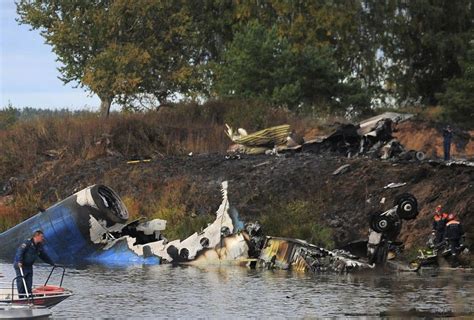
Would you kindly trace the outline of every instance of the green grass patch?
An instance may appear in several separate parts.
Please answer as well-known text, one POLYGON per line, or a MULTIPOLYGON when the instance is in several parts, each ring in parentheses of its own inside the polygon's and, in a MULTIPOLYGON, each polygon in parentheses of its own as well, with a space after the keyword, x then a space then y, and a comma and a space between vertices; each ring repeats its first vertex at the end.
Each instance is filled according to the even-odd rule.
POLYGON ((272 207, 272 211, 262 215, 262 225, 266 234, 271 235, 301 239, 320 246, 330 249, 334 248, 335 244, 333 238, 333 230, 323 222, 321 215, 316 206, 313 202, 301 200, 297 200, 287 203, 277 203, 272 207))

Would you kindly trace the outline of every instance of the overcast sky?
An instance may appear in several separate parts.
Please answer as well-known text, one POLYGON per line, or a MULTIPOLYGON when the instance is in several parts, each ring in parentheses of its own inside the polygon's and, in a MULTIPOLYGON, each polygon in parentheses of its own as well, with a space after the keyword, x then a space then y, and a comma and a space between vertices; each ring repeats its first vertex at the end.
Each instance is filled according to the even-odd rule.
POLYGON ((0 0, 0 44, 1 52, 0 75, 1 101, 0 108, 6 107, 10 103, 15 107, 49 108, 50 109, 67 108, 72 110, 85 109, 97 110, 100 102, 96 96, 91 97, 82 88, 75 88, 70 84, 64 85, 62 81, 58 79, 59 74, 57 70, 58 64, 50 46, 44 44, 44 39, 40 36, 38 31, 30 31, 28 25, 19 25, 15 20, 17 15, 14 0, 0 0))

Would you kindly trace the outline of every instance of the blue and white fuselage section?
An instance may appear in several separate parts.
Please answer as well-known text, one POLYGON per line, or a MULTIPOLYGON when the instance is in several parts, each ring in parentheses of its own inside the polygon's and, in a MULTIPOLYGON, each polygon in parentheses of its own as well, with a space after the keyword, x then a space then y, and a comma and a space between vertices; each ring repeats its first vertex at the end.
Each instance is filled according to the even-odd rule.
POLYGON ((113 190, 103 185, 93 185, 74 194, 44 211, 0 234, 0 257, 12 261, 16 250, 23 241, 31 237, 34 231, 43 230, 46 239, 44 249, 54 262, 60 264, 73 265, 95 263, 120 265, 135 264, 160 264, 160 258, 152 254, 147 249, 148 244, 161 239, 160 231, 165 229, 166 221, 157 219, 146 222, 135 221, 127 224, 129 214, 124 204, 113 190))

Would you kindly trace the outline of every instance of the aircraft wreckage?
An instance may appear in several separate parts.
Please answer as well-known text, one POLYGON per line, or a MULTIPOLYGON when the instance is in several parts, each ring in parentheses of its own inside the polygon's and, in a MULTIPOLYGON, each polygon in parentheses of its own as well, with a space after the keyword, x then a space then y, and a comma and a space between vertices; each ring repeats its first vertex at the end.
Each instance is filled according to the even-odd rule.
POLYGON ((235 130, 226 124, 225 134, 235 143, 229 147, 228 154, 274 154, 288 152, 303 152, 318 153, 327 151, 334 152, 350 157, 361 155, 366 155, 381 159, 424 160, 425 156, 424 152, 413 150, 407 150, 393 135, 392 125, 410 119, 414 115, 388 112, 365 120, 357 124, 340 124, 328 135, 320 136, 313 140, 306 141, 286 124, 268 128, 249 134, 243 127, 235 130))
POLYGON ((102 185, 91 186, 74 194, 44 211, 0 234, 0 257, 12 260, 19 243, 30 236, 37 229, 43 230, 46 238, 44 249, 55 263, 74 265, 89 263, 114 264, 146 264, 175 263, 196 265, 209 264, 245 265, 255 267, 290 269, 298 271, 315 272, 331 270, 341 272, 364 269, 372 269, 376 264, 385 262, 390 246, 400 231, 402 219, 414 219, 418 213, 416 200, 412 195, 404 194, 397 198, 393 208, 385 212, 376 213, 372 215, 369 241, 365 243, 369 259, 361 258, 345 250, 327 250, 301 240, 265 236, 258 222, 244 224, 239 218, 237 210, 230 206, 227 194, 227 181, 222 183, 222 201, 216 213, 216 219, 204 229, 183 240, 168 241, 161 235, 166 226, 166 221, 158 219, 148 221, 138 220, 127 223, 129 215, 127 210, 117 194, 111 189, 102 185))

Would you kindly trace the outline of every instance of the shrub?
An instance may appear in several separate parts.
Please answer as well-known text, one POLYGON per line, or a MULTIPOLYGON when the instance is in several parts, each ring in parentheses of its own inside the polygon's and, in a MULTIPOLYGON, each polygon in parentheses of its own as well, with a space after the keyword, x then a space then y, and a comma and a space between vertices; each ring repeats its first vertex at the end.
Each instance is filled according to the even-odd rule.
POLYGON ((270 213, 263 214, 262 225, 267 235, 276 235, 284 237, 296 238, 301 239, 320 246, 331 249, 334 247, 332 229, 325 224, 314 203, 302 200, 297 200, 287 203, 278 203, 273 207, 273 211, 270 213))
POLYGON ((181 177, 177 177, 169 181, 160 192, 160 196, 157 201, 153 200, 145 210, 149 210, 149 216, 153 219, 157 218, 166 220, 167 224, 166 229, 163 233, 169 240, 184 239, 194 233, 199 231, 207 226, 207 224, 214 220, 212 216, 203 214, 199 215, 187 210, 187 199, 185 195, 189 195, 189 184, 187 180, 181 177))

